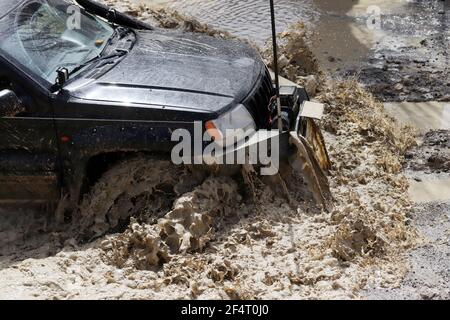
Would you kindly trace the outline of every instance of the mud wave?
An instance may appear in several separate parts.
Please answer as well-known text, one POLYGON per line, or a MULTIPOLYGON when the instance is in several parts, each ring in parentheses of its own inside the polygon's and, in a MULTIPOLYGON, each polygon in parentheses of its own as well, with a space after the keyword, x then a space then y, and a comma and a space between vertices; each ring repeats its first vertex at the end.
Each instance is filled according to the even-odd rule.
POLYGON ((150 220, 139 223, 133 219, 128 229, 122 234, 110 236, 102 242, 105 260, 121 268, 130 266, 144 270, 161 264, 170 260, 170 255, 198 251, 202 251, 209 242, 213 239, 215 230, 223 217, 229 215, 238 198, 237 185, 231 178, 209 178, 201 185, 190 192, 183 195, 176 200, 171 211, 169 212, 155 224, 150 224, 150 220))

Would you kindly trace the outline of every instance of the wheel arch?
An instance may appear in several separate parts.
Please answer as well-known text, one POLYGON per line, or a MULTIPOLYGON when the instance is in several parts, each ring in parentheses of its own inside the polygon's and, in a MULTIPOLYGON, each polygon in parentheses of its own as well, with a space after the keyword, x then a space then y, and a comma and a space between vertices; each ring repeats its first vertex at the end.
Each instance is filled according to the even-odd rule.
POLYGON ((96 154, 88 158, 84 166, 82 182, 80 186, 79 191, 78 201, 80 201, 84 194, 90 191, 90 190, 103 175, 104 174, 115 165, 122 161, 142 155, 149 156, 153 156, 162 159, 166 159, 171 157, 168 153, 155 152, 133 151, 110 151, 96 154))

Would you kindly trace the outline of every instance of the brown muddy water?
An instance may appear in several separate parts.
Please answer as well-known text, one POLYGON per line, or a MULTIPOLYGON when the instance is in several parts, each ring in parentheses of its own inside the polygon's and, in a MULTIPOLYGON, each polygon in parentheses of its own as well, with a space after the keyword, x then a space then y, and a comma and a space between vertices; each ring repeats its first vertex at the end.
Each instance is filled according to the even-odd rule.
MULTIPOLYGON (((312 38, 312 48, 322 67, 336 77, 358 74, 362 82, 379 98, 385 101, 408 101, 449 100, 449 84, 450 79, 448 66, 449 22, 449 12, 444 10, 444 1, 434 0, 427 1, 383 0, 345 0, 341 1, 327 0, 276 0, 277 29, 281 32, 290 24, 302 21, 316 34, 312 38)), ((200 21, 263 45, 270 36, 270 21, 269 0, 132 0, 141 3, 164 6, 194 17, 200 21)))
MULTIPOLYGON (((261 45, 263 45, 271 35, 270 12, 269 1, 263 0, 190 0, 134 0, 146 4, 154 4, 171 8, 188 15, 192 16, 201 22, 209 24, 222 30, 226 30, 240 37, 249 39, 261 45)), ((318 18, 318 13, 315 9, 312 0, 299 1, 297 0, 277 0, 275 3, 277 15, 277 27, 280 32, 290 24, 300 21, 311 22, 318 18)))
POLYGON ((430 130, 437 130, 439 129, 450 130, 450 102, 443 102, 427 101, 425 102, 419 102, 415 103, 407 102, 403 102, 385 103, 385 108, 386 112, 398 119, 401 122, 405 124, 410 125, 417 129, 420 133, 424 133, 430 130))

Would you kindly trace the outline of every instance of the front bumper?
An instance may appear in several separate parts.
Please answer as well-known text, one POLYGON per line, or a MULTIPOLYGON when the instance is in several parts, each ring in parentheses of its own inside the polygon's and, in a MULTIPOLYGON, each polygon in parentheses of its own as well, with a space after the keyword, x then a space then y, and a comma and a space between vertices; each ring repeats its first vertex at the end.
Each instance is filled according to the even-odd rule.
MULTIPOLYGON (((304 103, 308 98, 304 89, 297 86, 282 86, 280 91, 281 95, 282 107, 283 130, 281 132, 276 128, 269 130, 260 130, 246 140, 238 143, 224 150, 219 149, 219 152, 212 154, 202 154, 203 161, 207 164, 230 165, 240 165, 249 164, 259 166, 268 166, 269 157, 272 162, 279 164, 281 160, 288 159, 293 152, 289 140, 291 131, 295 131, 297 134, 301 134, 304 129, 304 119, 301 115, 304 103)), ((277 123, 276 115, 273 115, 273 123, 277 123)))

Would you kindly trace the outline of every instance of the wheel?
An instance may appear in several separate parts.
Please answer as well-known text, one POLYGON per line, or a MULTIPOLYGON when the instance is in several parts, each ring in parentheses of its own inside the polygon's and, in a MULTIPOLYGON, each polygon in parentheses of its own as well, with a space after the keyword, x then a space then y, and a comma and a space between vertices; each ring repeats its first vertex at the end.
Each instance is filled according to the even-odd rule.
POLYGON ((114 166, 102 176, 89 193, 85 195, 77 211, 78 225, 82 231, 83 239, 91 239, 103 235, 108 232, 116 232, 125 227, 131 216, 153 216, 157 218, 169 211, 176 196, 188 191, 202 182, 200 178, 195 180, 185 167, 173 165, 169 160, 164 160, 151 157, 141 156, 123 161, 114 166))

